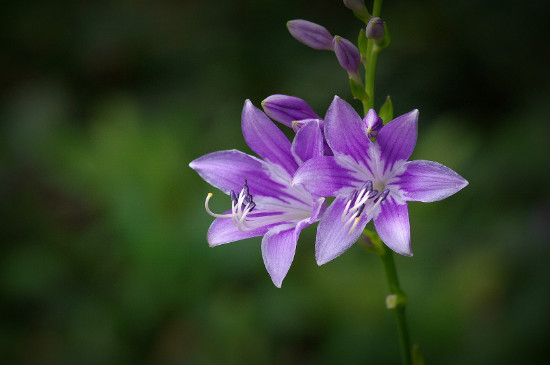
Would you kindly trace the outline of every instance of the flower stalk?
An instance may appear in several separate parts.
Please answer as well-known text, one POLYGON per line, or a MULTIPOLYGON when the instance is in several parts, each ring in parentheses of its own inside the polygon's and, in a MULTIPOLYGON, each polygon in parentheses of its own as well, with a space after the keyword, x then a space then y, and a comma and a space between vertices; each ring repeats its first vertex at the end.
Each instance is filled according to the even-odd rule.
MULTIPOLYGON (((405 311, 408 298, 400 287, 396 268, 392 250, 383 243, 376 232, 366 230, 362 233, 367 236, 373 247, 372 251, 378 254, 382 262, 388 283, 390 294, 386 300, 387 308, 394 311, 397 325, 403 365, 411 365, 412 363, 410 339, 405 311)), ((376 67, 379 54, 382 48, 372 39, 368 39, 366 51, 365 92, 366 96, 362 101, 365 116, 370 109, 374 109, 374 86, 376 67)), ((381 10, 382 0, 375 0, 373 6, 372 17, 379 17, 381 10)))

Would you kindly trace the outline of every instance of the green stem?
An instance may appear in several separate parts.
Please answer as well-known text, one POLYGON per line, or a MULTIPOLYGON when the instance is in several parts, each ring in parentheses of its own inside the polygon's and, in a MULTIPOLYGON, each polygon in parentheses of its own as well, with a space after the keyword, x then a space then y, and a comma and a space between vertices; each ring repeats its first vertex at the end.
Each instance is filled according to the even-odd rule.
MULTIPOLYGON (((365 84, 366 100, 363 100, 363 106, 365 114, 366 114, 368 110, 374 108, 374 83, 376 67, 377 62, 379 53, 381 49, 378 47, 372 39, 369 39, 367 44, 366 57, 367 62, 365 76, 365 84)), ((382 0, 374 0, 372 16, 375 17, 379 17, 381 12, 382 0)))
POLYGON ((370 109, 374 108, 374 83, 376 67, 379 53, 380 53, 380 48, 371 40, 369 40, 369 46, 368 48, 370 52, 368 52, 367 64, 365 76, 365 90, 368 97, 366 101, 366 106, 364 103, 364 109, 365 114, 370 109))
MULTIPOLYGON (((402 361, 404 365, 411 365, 412 361, 410 340, 406 318, 405 311, 407 300, 407 296, 400 288, 392 250, 387 247, 380 239, 376 233, 365 231, 369 243, 367 246, 369 250, 378 254, 382 261, 390 290, 390 294, 386 301, 387 307, 395 312, 401 349, 402 361)), ((382 48, 376 45, 374 41, 369 39, 367 43, 366 52, 365 88, 366 96, 362 101, 364 112, 365 116, 370 108, 374 108, 374 90, 375 72, 379 54, 382 48)), ((374 0, 372 16, 379 17, 381 10, 382 0, 374 0)))
POLYGON ((403 364, 409 365, 412 364, 411 349, 410 340, 405 313, 407 298, 406 294, 400 288, 396 269, 393 257, 393 253, 385 244, 381 244, 383 253, 379 254, 383 264, 391 294, 393 296, 394 304, 390 307, 388 300, 387 303, 389 308, 395 311, 400 343, 402 359, 403 364))
POLYGON ((373 5, 373 9, 372 16, 375 17, 379 17, 380 15, 382 3, 382 0, 375 0, 373 5))

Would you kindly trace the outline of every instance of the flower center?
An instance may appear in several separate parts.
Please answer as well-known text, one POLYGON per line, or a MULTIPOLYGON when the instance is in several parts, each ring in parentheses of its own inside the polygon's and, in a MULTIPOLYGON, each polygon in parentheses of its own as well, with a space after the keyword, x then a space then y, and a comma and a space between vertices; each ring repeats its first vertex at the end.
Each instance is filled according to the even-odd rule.
POLYGON ((231 218, 234 225, 241 231, 245 228, 249 229, 254 228, 248 226, 246 222, 246 218, 249 213, 253 211, 256 206, 252 196, 249 192, 249 188, 246 179, 241 191, 238 196, 237 196, 233 190, 230 191, 230 197, 232 201, 232 206, 231 213, 225 214, 218 214, 211 211, 209 207, 209 201, 213 195, 212 193, 208 193, 205 203, 205 208, 208 214, 216 218, 231 218))
POLYGON ((344 222, 344 228, 351 224, 348 234, 351 235, 355 230, 359 222, 362 215, 368 216, 374 212, 389 193, 389 189, 385 189, 378 195, 378 190, 374 190, 372 181, 368 180, 359 190, 354 190, 350 195, 341 217, 341 221, 344 222))

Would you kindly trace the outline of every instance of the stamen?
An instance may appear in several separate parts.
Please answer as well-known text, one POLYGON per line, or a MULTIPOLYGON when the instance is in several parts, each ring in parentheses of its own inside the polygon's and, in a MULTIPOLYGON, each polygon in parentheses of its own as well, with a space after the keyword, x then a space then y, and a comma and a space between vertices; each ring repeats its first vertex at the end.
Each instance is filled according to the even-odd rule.
POLYGON ((358 218, 355 218, 354 222, 349 231, 348 234, 349 235, 353 234, 353 233, 355 230, 360 220, 360 217, 356 217, 358 218))
POLYGON ((367 215, 369 215, 374 212, 374 211, 387 197, 389 193, 389 189, 384 189, 380 195, 374 200, 374 204, 373 205, 366 214, 367 215))
POLYGON ((353 234, 359 223, 363 215, 368 216, 372 214, 389 195, 389 189, 385 189, 378 195, 378 190, 373 190, 373 186, 371 181, 367 181, 363 186, 359 192, 355 191, 352 192, 344 209, 341 217, 341 221, 344 222, 344 228, 352 224, 348 232, 349 235, 353 234), (371 205, 367 210, 367 201, 374 198, 371 205), (350 208, 351 202, 355 203, 350 208))
POLYGON ((358 193, 357 190, 353 190, 348 199, 348 201, 344 209, 341 217, 341 221, 344 222, 346 219, 351 203, 354 199, 356 199, 358 193))
POLYGON ((389 193, 389 189, 384 189, 380 195, 376 198, 375 202, 382 201, 387 197, 389 193))

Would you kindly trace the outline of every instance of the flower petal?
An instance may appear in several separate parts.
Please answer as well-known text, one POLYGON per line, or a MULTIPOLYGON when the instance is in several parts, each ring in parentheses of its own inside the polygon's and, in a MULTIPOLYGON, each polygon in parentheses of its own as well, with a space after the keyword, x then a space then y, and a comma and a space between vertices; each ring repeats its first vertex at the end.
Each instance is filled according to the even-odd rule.
POLYGON ((284 186, 273 181, 270 176, 270 172, 264 161, 237 150, 225 150, 211 153, 198 158, 190 163, 189 166, 198 172, 201 177, 206 181, 227 194, 232 190, 239 192, 242 188, 246 178, 252 195, 257 195, 277 197, 283 195, 284 186))
POLYGON ((261 104, 264 111, 270 118, 287 126, 292 127, 292 122, 307 119, 321 119, 305 101, 297 97, 278 94, 270 96, 264 100, 263 100, 261 104))
POLYGON ((344 252, 356 242, 370 218, 363 214, 357 226, 351 235, 349 233, 350 229, 350 225, 344 226, 341 217, 348 200, 346 196, 338 196, 329 207, 321 219, 317 228, 316 245, 316 260, 318 265, 322 265, 332 260, 344 252))
POLYGON ((280 288, 283 280, 288 272, 293 260, 300 231, 308 225, 307 220, 302 220, 294 227, 288 228, 288 225, 281 225, 270 230, 264 237, 262 241, 262 254, 265 266, 275 286, 280 288))
POLYGON ((381 149, 382 157, 385 161, 385 170, 392 169, 396 161, 403 160, 407 160, 411 155, 415 146, 417 138, 417 131, 418 111, 416 109, 408 113, 400 116, 392 120, 381 129, 376 140, 381 149))
POLYGON ((242 112, 242 129, 244 138, 251 149, 266 160, 272 162, 281 166, 291 174, 295 172, 297 165, 291 153, 291 143, 287 138, 264 113, 257 108, 247 99, 242 112))
POLYGON ((405 163, 406 169, 404 174, 400 178, 399 182, 401 190, 405 199, 415 201, 428 202, 439 201, 452 195, 468 185, 468 182, 453 170, 443 165, 436 162, 423 160, 416 160, 405 163))
POLYGON ((346 191, 345 189, 358 185, 362 182, 354 178, 352 171, 341 166, 337 162, 336 158, 332 156, 320 156, 307 161, 296 171, 291 185, 302 185, 307 191, 316 196, 328 197, 329 196, 335 196, 346 191))
MULTIPOLYGON (((247 231, 240 231, 232 222, 231 218, 216 218, 211 225, 207 234, 207 240, 210 247, 212 247, 231 242, 237 241, 248 238, 260 236, 264 235, 273 225, 261 227, 247 231)), ((230 211, 226 212, 230 214, 230 211)))
POLYGON ((323 156, 324 147, 323 142, 323 135, 318 120, 311 120, 299 129, 292 143, 291 151, 295 159, 300 166, 304 162, 314 157, 323 156))
POLYGON ((377 232, 381 239, 389 248, 398 253, 405 256, 412 256, 412 253, 410 245, 410 227, 407 203, 403 204, 397 204, 393 197, 390 195, 386 200, 382 202, 380 212, 374 219, 374 224, 377 232))
POLYGON ((342 154, 353 157, 356 161, 366 163, 367 157, 367 151, 373 143, 368 138, 362 120, 355 110, 346 102, 336 95, 327 112, 325 119, 325 134, 328 143, 335 155, 342 154))

